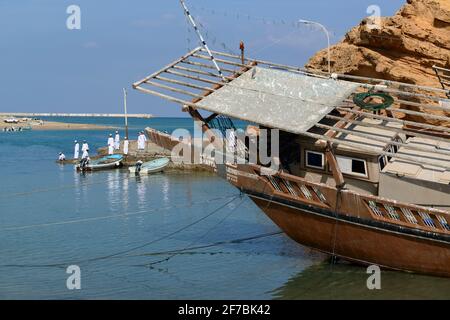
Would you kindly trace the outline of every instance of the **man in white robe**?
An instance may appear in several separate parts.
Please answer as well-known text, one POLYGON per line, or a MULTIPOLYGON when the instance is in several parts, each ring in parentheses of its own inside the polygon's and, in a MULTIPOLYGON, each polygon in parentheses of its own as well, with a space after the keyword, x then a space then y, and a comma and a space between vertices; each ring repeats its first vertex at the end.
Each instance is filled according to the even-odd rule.
POLYGON ((129 146, 129 142, 127 137, 126 136, 123 144, 123 153, 124 155, 128 155, 129 146))
POLYGON ((114 141, 114 148, 115 150, 119 150, 120 148, 120 136, 118 131, 116 131, 114 141))
POLYGON ((90 160, 88 150, 89 152, 89 149, 85 149, 82 154, 82 158, 80 162, 80 168, 81 170, 85 170, 86 166, 89 164, 90 160))
POLYGON ((108 150, 108 154, 111 155, 114 153, 114 139, 112 135, 113 134, 110 134, 108 140, 107 139, 108 150))
POLYGON ((82 159, 86 159, 89 158, 89 149, 85 149, 82 154, 82 159))
POLYGON ((61 162, 66 160, 66 159, 65 155, 61 152, 60 151, 58 160, 61 161, 61 162))
POLYGON ((88 150, 89 150, 89 146, 86 140, 84 140, 82 146, 81 151, 84 152, 88 150))
POLYGON ((79 156, 80 146, 77 140, 73 141, 75 142, 74 151, 74 159, 79 159, 79 156))
POLYGON ((146 144, 147 139, 143 132, 140 132, 140 134, 138 138, 138 149, 141 150, 145 150, 146 144))

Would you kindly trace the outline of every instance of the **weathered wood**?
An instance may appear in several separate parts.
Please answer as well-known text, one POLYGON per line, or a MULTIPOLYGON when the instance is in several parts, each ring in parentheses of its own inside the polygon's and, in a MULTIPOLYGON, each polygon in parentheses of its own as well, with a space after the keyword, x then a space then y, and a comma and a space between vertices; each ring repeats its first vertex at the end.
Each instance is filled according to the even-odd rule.
POLYGON ((166 70, 186 59, 193 54, 201 50, 201 47, 197 47, 173 62, 164 67, 141 80, 134 83, 132 84, 133 88, 135 88, 145 82, 164 72, 166 70))
MULTIPOLYGON (((336 109, 340 110, 341 111, 354 113, 363 116, 370 118, 378 119, 388 121, 400 123, 404 125, 405 126, 409 126, 422 128, 432 130, 440 131, 448 133, 450 133, 450 128, 442 126, 438 126, 421 123, 415 122, 414 121, 402 120, 397 118, 393 118, 361 111, 358 111, 352 110, 348 108, 337 107, 336 109)), ((401 112, 401 110, 397 110, 397 112, 401 112)), ((430 138, 432 138, 432 136, 430 133, 430 138)))
MULTIPOLYGON (((378 136, 374 134, 363 133, 356 131, 339 128, 322 124, 316 124, 315 127, 323 128, 328 130, 346 134, 361 137, 373 141, 379 142, 385 144, 385 146, 392 145, 412 150, 425 152, 430 153, 430 148, 421 147, 407 143, 398 142, 393 140, 389 138, 385 138, 378 136)), ((445 155, 450 157, 450 151, 441 150, 437 149, 432 151, 433 153, 445 155)))
POLYGON ((170 91, 179 93, 193 97, 201 97, 197 94, 194 94, 191 92, 184 90, 175 88, 161 84, 150 81, 146 81, 145 83, 149 85, 157 87, 168 90, 170 91))
POLYGON ((156 79, 162 81, 180 85, 183 86, 200 90, 205 90, 213 92, 214 90, 208 87, 201 86, 177 80, 167 78, 159 76, 157 76, 153 79, 156 79))
MULTIPOLYGON (((408 135, 411 136, 424 138, 428 139, 432 138, 432 139, 444 142, 448 142, 449 140, 448 139, 434 136, 430 137, 430 135, 414 131, 387 126, 383 126, 382 129, 400 134, 408 135)), ((380 128, 380 125, 352 119, 347 119, 343 117, 339 117, 331 115, 325 115, 326 118, 334 120, 357 125, 366 127, 375 128, 380 128)))
POLYGON ((337 161, 333 152, 331 144, 328 141, 327 145, 325 154, 326 154, 327 161, 329 165, 332 172, 333 178, 334 178, 337 189, 340 189, 344 187, 345 183, 345 181, 342 173, 339 167, 339 165, 337 161))

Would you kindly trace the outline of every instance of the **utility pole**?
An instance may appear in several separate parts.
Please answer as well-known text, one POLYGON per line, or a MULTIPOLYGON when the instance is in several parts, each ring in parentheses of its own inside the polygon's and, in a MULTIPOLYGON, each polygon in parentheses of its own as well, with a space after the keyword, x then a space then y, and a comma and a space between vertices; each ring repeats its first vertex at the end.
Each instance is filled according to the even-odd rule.
POLYGON ((129 139, 128 134, 128 123, 127 106, 127 92, 125 88, 123 88, 124 98, 124 106, 125 124, 125 137, 127 141, 129 139))

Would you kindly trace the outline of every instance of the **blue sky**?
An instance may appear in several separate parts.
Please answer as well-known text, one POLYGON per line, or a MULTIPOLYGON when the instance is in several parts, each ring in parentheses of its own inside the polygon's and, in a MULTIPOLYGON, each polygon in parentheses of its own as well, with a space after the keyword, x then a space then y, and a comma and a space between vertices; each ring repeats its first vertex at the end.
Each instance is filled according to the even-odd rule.
MULTIPOLYGON (((189 30, 178 0, 70 0, 0 0, 0 112, 122 112, 122 87, 130 88, 131 84, 174 60, 197 45, 197 37, 189 30), (66 28, 67 6, 75 4, 81 7, 81 30, 70 30, 66 28)), ((186 0, 193 14, 202 25, 210 47, 236 53, 240 39, 246 42, 248 55, 254 57, 292 65, 304 65, 310 56, 326 46, 326 39, 321 31, 305 27, 296 27, 292 24, 300 18, 321 22, 333 33, 332 42, 338 42, 351 27, 357 25, 366 15, 367 6, 374 4, 380 6, 382 16, 393 15, 406 0, 277 0, 186 0)), ((179 107, 148 95, 129 89, 129 113, 150 113, 156 116, 184 116, 179 107)))

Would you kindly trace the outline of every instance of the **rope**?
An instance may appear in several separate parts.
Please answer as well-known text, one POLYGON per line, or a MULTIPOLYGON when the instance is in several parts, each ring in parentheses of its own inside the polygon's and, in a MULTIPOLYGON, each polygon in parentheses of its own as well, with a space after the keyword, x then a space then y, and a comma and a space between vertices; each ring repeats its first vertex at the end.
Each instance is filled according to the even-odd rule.
POLYGON ((156 243, 169 238, 199 223, 216 213, 239 197, 238 195, 232 198, 232 199, 209 213, 202 217, 172 232, 168 234, 153 240, 131 248, 103 256, 95 257, 77 261, 79 262, 67 262, 59 263, 28 265, 18 265, 10 264, 0 265, 0 267, 36 267, 34 268, 43 267, 61 267, 69 265, 76 264, 86 263, 109 259, 129 253, 156 243))
MULTIPOLYGON (((75 188, 82 187, 110 182, 115 182, 120 180, 122 178, 117 178, 119 179, 107 179, 95 182, 90 183, 78 184, 65 185, 53 188, 37 189, 32 190, 30 191, 14 193, 6 194, 2 194, 1 193, 0 198, 9 198, 17 196, 23 196, 30 195, 35 193, 39 193, 55 191, 59 191, 63 189, 71 189, 75 188)), ((124 179, 129 179, 133 177, 129 176, 124 179)))
MULTIPOLYGON (((184 251, 188 249, 186 248, 192 247, 194 244, 202 239, 208 234, 216 227, 222 223, 224 221, 240 207, 244 201, 244 200, 241 196, 241 200, 238 205, 234 208, 223 218, 216 224, 212 227, 205 233, 201 236, 189 244, 188 246, 180 251, 184 251)), ((181 254, 179 252, 175 252, 166 258, 158 261, 147 264, 144 266, 150 267, 156 264, 157 264, 168 261, 179 254, 181 254)))
POLYGON ((188 205, 184 204, 169 206, 147 210, 143 210, 132 212, 128 212, 120 214, 111 215, 96 217, 79 219, 54 222, 21 226, 0 228, 0 231, 13 231, 45 227, 60 225, 64 225, 95 221, 125 217, 142 214, 148 213, 168 210, 172 209, 179 208, 191 207, 196 205, 210 203, 219 200, 233 198, 228 196, 226 197, 220 197, 214 198, 204 201, 193 202, 188 205))
POLYGON ((188 18, 199 38, 202 45, 205 49, 210 57, 216 69, 224 82, 228 82, 221 70, 205 41, 196 24, 187 7, 184 1, 185 0, 180 0, 180 2, 183 8, 185 14, 188 18))
POLYGON ((355 94, 353 98, 353 102, 358 106, 366 110, 373 111, 377 111, 385 109, 390 107, 394 102, 394 98, 388 94, 384 93, 378 93, 364 92, 366 93, 361 93, 355 94), (377 103, 365 102, 366 99, 371 97, 375 97, 383 99, 383 103, 377 103))
POLYGON ((185 251, 204 249, 214 247, 225 244, 234 244, 269 237, 282 234, 284 233, 281 231, 277 231, 268 233, 252 236, 241 238, 217 242, 205 245, 187 247, 180 249, 169 250, 165 251, 161 251, 146 253, 138 255, 130 255, 124 257, 132 257, 153 256, 171 254, 176 253, 181 254, 187 252, 185 251))

